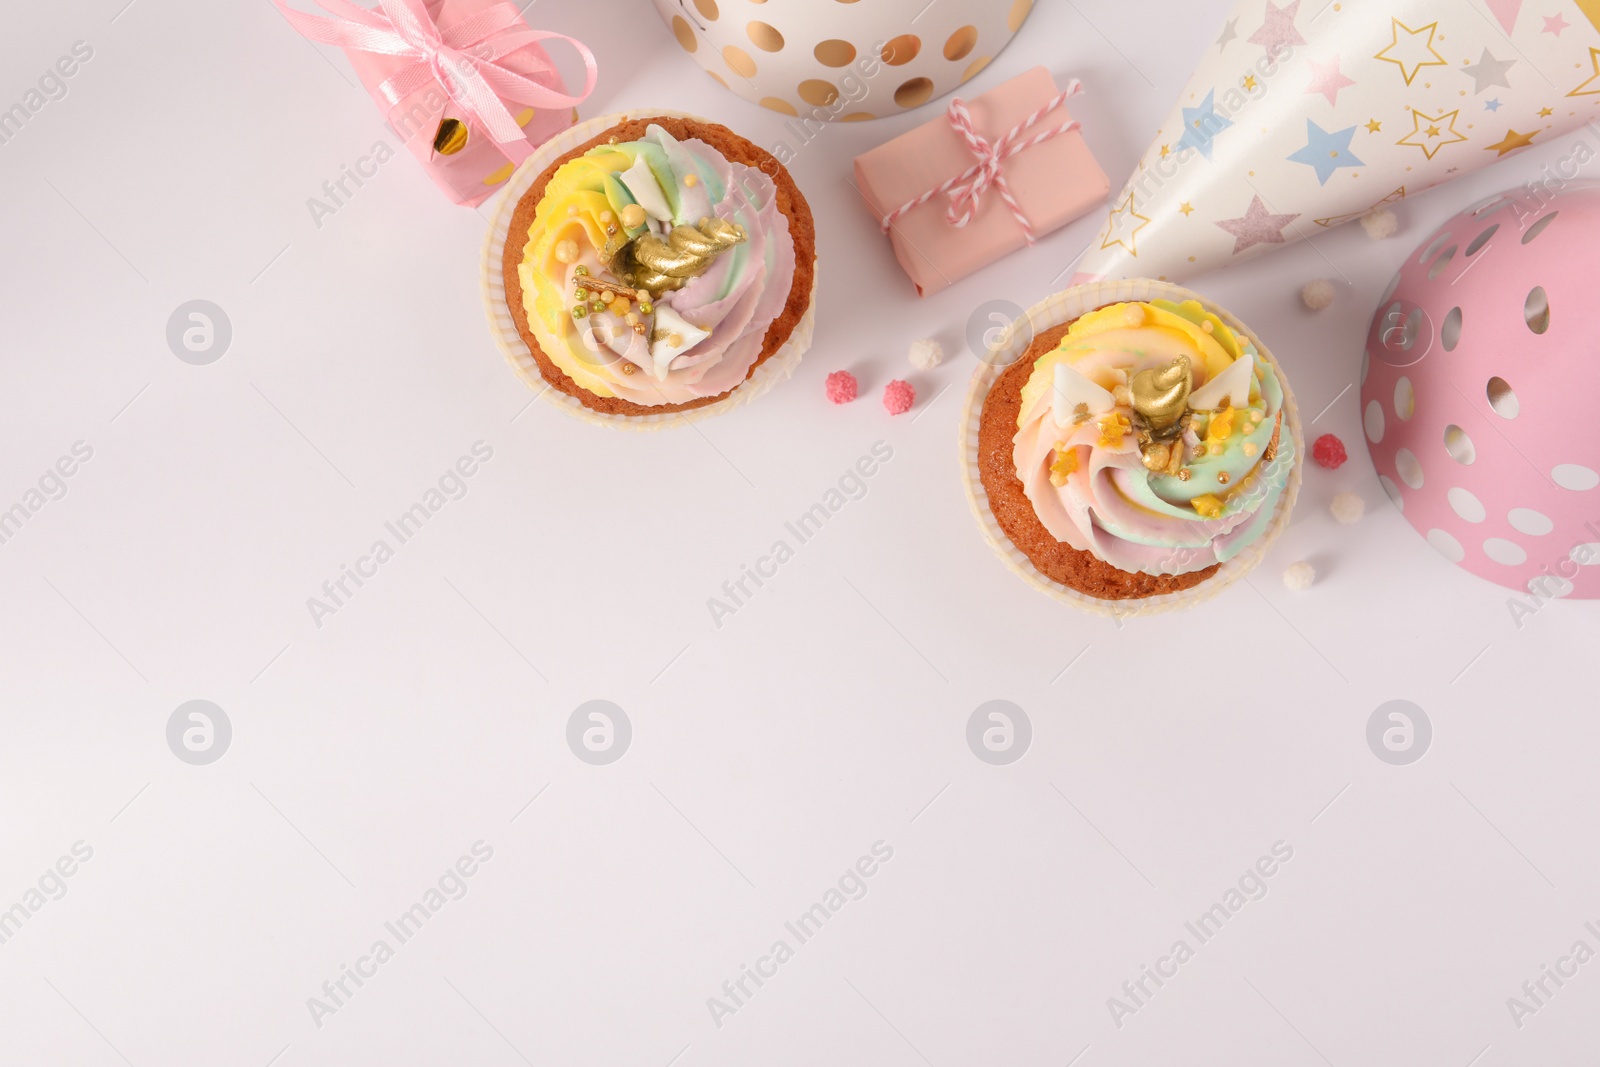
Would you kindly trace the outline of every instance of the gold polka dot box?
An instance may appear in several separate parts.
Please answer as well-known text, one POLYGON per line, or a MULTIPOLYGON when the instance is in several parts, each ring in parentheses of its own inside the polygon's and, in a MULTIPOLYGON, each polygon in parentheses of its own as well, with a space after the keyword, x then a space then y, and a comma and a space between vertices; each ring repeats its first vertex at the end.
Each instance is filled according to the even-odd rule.
POLYGON ((901 113, 948 93, 977 74, 1004 48, 1029 14, 1033 0, 857 0, 653 0, 679 43, 715 81, 746 99, 783 114, 812 117, 822 121, 860 121, 901 113))

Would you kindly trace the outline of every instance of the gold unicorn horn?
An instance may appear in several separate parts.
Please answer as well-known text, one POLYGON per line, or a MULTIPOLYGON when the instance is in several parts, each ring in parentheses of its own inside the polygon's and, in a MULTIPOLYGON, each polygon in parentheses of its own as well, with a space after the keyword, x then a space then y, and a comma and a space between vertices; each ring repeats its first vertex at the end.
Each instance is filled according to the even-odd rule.
POLYGON ((1175 424, 1183 414, 1192 386, 1192 378, 1189 357, 1181 355, 1168 364, 1138 372, 1128 382, 1134 410, 1143 417, 1151 430, 1159 432, 1175 424))
POLYGON ((747 240, 747 233, 740 225, 718 218, 701 219, 698 226, 676 225, 665 241, 651 234, 646 234, 633 241, 625 251, 624 270, 631 275, 633 284, 657 294, 682 288, 689 280, 706 272, 721 253, 747 240))

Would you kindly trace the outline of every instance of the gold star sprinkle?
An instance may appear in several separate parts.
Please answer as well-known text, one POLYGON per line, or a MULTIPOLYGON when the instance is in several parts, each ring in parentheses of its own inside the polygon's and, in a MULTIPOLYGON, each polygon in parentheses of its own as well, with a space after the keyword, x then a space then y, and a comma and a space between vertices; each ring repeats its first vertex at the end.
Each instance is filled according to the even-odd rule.
POLYGON ((1053 485, 1059 488, 1065 484, 1069 476, 1077 470, 1078 466, 1077 448, 1065 448, 1062 444, 1058 443, 1055 453, 1055 459, 1050 469, 1050 480, 1053 485))
POLYGON ((1187 217, 1195 210, 1190 202, 1184 201, 1180 206, 1179 210, 1187 217))

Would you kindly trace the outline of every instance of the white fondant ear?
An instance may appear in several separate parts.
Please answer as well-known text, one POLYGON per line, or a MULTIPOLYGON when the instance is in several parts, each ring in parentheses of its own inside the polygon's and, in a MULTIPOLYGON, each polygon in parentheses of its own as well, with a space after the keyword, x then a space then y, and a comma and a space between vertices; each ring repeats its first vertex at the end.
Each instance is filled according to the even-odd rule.
POLYGON ((654 377, 661 382, 665 380, 671 361, 677 356, 691 349, 702 340, 709 336, 709 331, 703 330, 687 322, 667 305, 657 303, 650 347, 654 377))
POLYGON ((1191 393, 1188 399, 1188 407, 1198 411, 1216 410, 1225 397, 1229 398, 1231 407, 1248 407, 1254 361, 1251 353, 1246 351, 1223 372, 1200 388, 1191 393))
POLYGON ((1111 393, 1088 378, 1063 361, 1055 364, 1052 397, 1052 415, 1058 427, 1064 427, 1075 423, 1080 403, 1092 415, 1104 414, 1114 408, 1115 400, 1111 393))
POLYGON ((621 173, 618 178, 649 217, 659 220, 670 221, 673 215, 663 191, 642 154, 628 170, 621 173))

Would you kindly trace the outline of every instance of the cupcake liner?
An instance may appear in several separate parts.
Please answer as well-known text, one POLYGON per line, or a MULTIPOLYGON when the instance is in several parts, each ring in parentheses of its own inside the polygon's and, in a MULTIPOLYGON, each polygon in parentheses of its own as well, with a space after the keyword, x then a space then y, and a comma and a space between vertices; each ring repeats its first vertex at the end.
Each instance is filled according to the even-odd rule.
POLYGON ((710 122, 696 115, 656 107, 612 113, 580 123, 546 142, 524 161, 508 181, 497 203, 484 246, 481 286, 492 335, 514 372, 542 398, 571 417, 593 424, 634 431, 658 430, 723 414, 753 400, 791 376, 811 343, 815 324, 816 274, 807 309, 782 347, 755 368, 755 372, 720 401, 691 410, 642 415, 606 414, 587 408, 577 399, 549 386, 518 330, 507 303, 502 262, 512 218, 519 201, 536 180, 557 158, 623 121, 658 116, 710 122))
POLYGON ((1300 486, 1305 450, 1298 408, 1286 375, 1265 344, 1235 316, 1194 292, 1166 282, 1136 279, 1098 282, 1077 286, 1052 296, 1028 309, 1025 319, 1014 321, 982 358, 967 391, 959 427, 960 464, 967 498, 986 540, 1008 567, 1033 587, 1061 601, 1098 614, 1119 617, 1146 615, 1188 608, 1214 597, 1259 564, 1287 524, 1300 486), (1259 355, 1276 370, 1284 391, 1283 430, 1292 435, 1296 459, 1268 530, 1260 539, 1226 563, 1210 578, 1189 589, 1141 599, 1109 600, 1094 597, 1060 584, 1041 573, 1011 541, 992 514, 979 469, 979 429, 983 404, 997 378, 1025 353, 1035 334, 1068 322, 1099 307, 1125 301, 1146 301, 1160 299, 1176 301, 1196 300, 1238 334, 1252 341, 1259 355))

